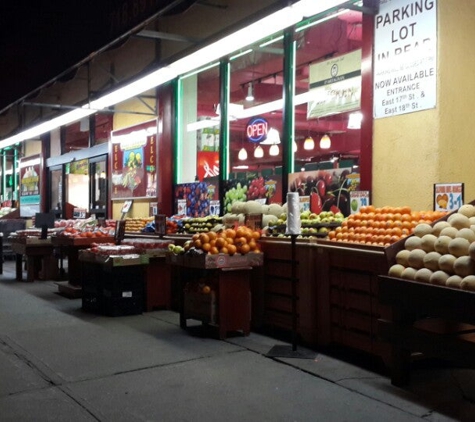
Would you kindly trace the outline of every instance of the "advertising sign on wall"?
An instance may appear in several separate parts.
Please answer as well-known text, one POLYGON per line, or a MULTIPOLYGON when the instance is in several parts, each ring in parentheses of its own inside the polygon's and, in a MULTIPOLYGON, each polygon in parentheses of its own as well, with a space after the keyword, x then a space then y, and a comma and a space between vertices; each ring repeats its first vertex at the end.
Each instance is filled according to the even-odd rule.
POLYGON ((156 146, 157 138, 157 125, 155 120, 124 129, 112 132, 112 149, 111 160, 112 188, 111 199, 140 198, 155 198, 157 195, 157 150, 156 146))
POLYGON ((332 115, 347 111, 355 110, 360 108, 361 90, 361 50, 357 50, 347 54, 322 62, 310 65, 310 76, 309 74, 310 87, 307 114, 308 119, 332 115))
POLYGON ((437 0, 416 1, 412 0, 381 0, 379 13, 375 20, 374 71, 374 117, 379 118, 404 114, 429 109, 436 107, 437 89, 437 0))
POLYGON ((199 181, 203 181, 203 179, 213 177, 219 176, 219 152, 202 151, 198 151, 197 156, 197 176, 199 181))
POLYGON ((463 205, 464 201, 464 183, 439 183, 434 185, 434 211, 445 211, 450 212, 455 211, 463 205))
POLYGON ((40 201, 41 203, 40 188, 41 160, 40 156, 33 156, 35 157, 22 158, 19 165, 20 173, 20 191, 19 195, 20 205, 20 216, 25 217, 31 217, 40 211, 40 201))

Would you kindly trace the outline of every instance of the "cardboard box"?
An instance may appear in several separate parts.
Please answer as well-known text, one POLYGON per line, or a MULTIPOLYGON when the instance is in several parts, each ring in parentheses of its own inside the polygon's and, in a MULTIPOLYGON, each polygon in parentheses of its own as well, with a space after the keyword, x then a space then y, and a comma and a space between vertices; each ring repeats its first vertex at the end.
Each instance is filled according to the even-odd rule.
POLYGON ((246 267, 263 266, 263 253, 255 253, 251 252, 245 255, 237 254, 233 255, 223 254, 207 254, 195 255, 187 254, 181 255, 183 258, 182 265, 187 267, 211 269, 216 268, 237 268, 246 267))
POLYGON ((149 263, 149 259, 148 255, 128 254, 130 255, 114 255, 106 256, 98 254, 96 256, 96 261, 103 264, 116 267, 117 266, 122 266, 143 265, 149 263))

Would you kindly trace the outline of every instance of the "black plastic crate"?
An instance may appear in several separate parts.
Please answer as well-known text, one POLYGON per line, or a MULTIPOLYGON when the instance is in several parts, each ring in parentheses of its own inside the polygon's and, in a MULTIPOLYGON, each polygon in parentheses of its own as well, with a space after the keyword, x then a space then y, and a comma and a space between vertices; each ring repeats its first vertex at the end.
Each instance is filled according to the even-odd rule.
POLYGON ((142 314, 144 309, 144 295, 135 295, 137 296, 125 297, 103 297, 103 314, 109 316, 116 316, 137 315, 142 314))

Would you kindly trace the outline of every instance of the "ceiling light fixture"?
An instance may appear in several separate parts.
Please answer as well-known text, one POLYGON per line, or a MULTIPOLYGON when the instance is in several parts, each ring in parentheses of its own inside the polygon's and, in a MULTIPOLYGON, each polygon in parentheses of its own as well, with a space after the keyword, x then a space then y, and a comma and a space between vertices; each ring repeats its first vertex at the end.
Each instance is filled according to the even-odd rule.
POLYGON ((249 83, 248 88, 247 95, 245 99, 245 100, 249 102, 254 101, 253 87, 252 83, 249 83))
POLYGON ((307 136, 307 137, 304 142, 304 149, 307 150, 313 150, 315 146, 315 144, 314 140, 311 136, 307 136))
POLYGON ((238 155, 238 159, 242 161, 247 159, 248 157, 247 150, 243 147, 242 147, 239 152, 238 155))
POLYGON ((280 135, 278 131, 274 128, 270 128, 268 132, 265 140, 260 142, 260 145, 268 145, 279 144, 281 143, 280 139, 280 135))
MULTIPOLYGON (((198 69, 237 51, 245 46, 253 44, 266 37, 298 23, 305 17, 315 15, 345 2, 345 0, 329 0, 317 2, 313 0, 301 0, 289 6, 285 7, 213 43, 207 45, 180 59, 166 66, 160 68, 140 78, 135 81, 105 95, 80 108, 64 114, 1 140, 0 148, 5 148, 19 142, 34 138, 59 127, 79 120, 100 110, 115 105, 159 86, 175 78, 198 69)), ((278 101, 279 106, 273 109, 281 108, 282 99, 278 101)))
POLYGON ((293 151, 295 154, 298 150, 298 146, 295 140, 293 142, 293 151))
POLYGON ((325 135, 324 134, 320 140, 320 148, 323 149, 329 149, 331 146, 331 141, 330 137, 326 134, 325 135))
POLYGON ((278 145, 276 144, 272 144, 269 150, 269 155, 272 156, 278 156, 280 151, 278 145))
POLYGON ((259 145, 254 151, 254 157, 257 158, 263 158, 264 154, 264 152, 263 148, 259 145))

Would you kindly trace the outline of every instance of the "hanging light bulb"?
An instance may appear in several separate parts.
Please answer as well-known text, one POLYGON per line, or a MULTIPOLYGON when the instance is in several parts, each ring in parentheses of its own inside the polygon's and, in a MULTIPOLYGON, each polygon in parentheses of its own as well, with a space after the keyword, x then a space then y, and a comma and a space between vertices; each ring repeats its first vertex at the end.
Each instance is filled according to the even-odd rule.
POLYGON ((298 148, 296 141, 294 139, 293 144, 293 151, 294 153, 297 152, 298 148))
POLYGON ((307 150, 313 150, 315 146, 315 144, 314 139, 310 136, 309 136, 305 139, 304 144, 304 149, 307 150))
POLYGON ((323 135, 320 141, 320 148, 323 149, 329 149, 331 146, 331 141, 330 137, 326 134, 324 135, 323 135))
POLYGON ((244 147, 242 147, 239 152, 238 155, 238 159, 241 160, 246 160, 248 156, 247 151, 244 147))
POLYGON ((253 101, 254 101, 253 88, 252 83, 249 83, 248 88, 248 90, 247 95, 245 99, 250 102, 253 101))
POLYGON ((279 148, 277 144, 272 144, 269 150, 269 155, 272 156, 278 156, 279 154, 279 148))
POLYGON ((264 152, 263 148, 259 145, 254 151, 254 157, 257 158, 263 158, 264 154, 264 152))

